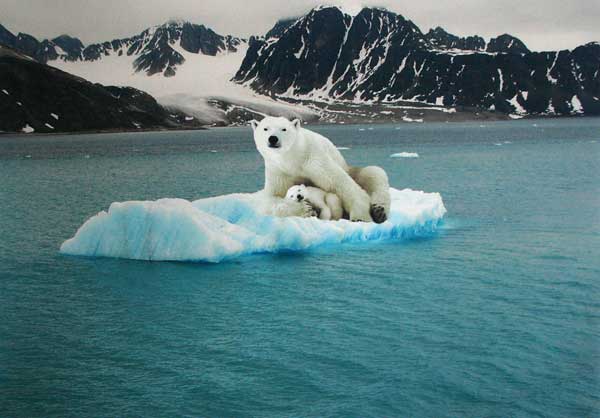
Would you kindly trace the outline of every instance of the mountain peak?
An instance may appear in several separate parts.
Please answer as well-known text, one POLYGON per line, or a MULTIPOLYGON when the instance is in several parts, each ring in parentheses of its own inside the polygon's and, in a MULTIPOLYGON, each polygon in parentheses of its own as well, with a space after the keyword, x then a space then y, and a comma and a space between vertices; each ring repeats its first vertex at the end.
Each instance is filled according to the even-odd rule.
POLYGON ((166 22, 158 26, 182 26, 187 23, 191 23, 190 22, 181 18, 170 18, 170 19, 166 21, 166 22))
POLYGON ((0 44, 2 44, 6 45, 10 47, 14 47, 15 45, 16 40, 16 36, 6 28, 2 25, 0 23, 0 44))
POLYGON ((373 6, 369 7, 365 7, 358 5, 351 5, 320 5, 313 8, 307 14, 311 12, 317 12, 328 9, 336 9, 342 13, 343 15, 347 15, 353 17, 357 16, 362 13, 366 11, 376 11, 390 13, 394 13, 383 7, 373 6))
POLYGON ((491 39, 487 47, 487 52, 513 53, 524 54, 531 52, 524 43, 519 39, 509 34, 506 33, 491 39))

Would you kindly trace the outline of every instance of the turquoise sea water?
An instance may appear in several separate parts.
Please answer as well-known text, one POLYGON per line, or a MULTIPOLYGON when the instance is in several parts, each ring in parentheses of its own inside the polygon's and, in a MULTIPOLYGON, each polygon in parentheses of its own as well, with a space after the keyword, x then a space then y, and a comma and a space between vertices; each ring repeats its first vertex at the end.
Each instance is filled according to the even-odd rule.
POLYGON ((226 193, 255 191, 262 187, 263 171, 248 128, 226 128, 207 131, 25 137, 0 136, 0 416, 545 416, 599 416, 600 405, 600 119, 573 119, 487 123, 313 127, 335 141, 351 164, 384 166, 394 187, 441 192, 448 211, 442 230, 435 237, 403 242, 383 242, 326 247, 306 252, 254 255, 219 264, 150 262, 62 256, 57 249, 86 219, 116 201, 178 197, 191 200, 226 193), (417 159, 389 158, 392 152, 418 152, 417 159))

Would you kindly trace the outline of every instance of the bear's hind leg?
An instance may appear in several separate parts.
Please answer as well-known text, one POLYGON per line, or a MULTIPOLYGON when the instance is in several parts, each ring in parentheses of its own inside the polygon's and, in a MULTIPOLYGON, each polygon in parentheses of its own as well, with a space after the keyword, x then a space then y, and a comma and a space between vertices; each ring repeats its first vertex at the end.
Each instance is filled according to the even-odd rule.
POLYGON ((370 213, 375 223, 382 223, 386 221, 389 216, 391 201, 389 190, 389 183, 387 175, 382 168, 375 166, 362 167, 364 168, 356 167, 351 168, 349 173, 354 180, 369 194, 371 201, 371 206, 370 213))
POLYGON ((331 218, 331 211, 327 205, 324 205, 321 209, 321 211, 319 215, 319 219, 324 220, 330 220, 331 218))
POLYGON ((332 193, 327 193, 325 197, 325 203, 329 208, 331 212, 331 220, 340 220, 343 216, 343 209, 341 201, 337 195, 332 193))

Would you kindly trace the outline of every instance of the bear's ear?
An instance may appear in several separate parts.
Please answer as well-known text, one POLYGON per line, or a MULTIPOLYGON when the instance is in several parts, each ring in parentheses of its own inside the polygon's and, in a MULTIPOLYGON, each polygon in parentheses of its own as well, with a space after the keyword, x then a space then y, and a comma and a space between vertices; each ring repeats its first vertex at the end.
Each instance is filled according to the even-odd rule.
POLYGON ((256 129, 259 123, 259 122, 255 120, 251 120, 249 123, 252 128, 253 132, 256 129))
POLYGON ((298 119, 294 119, 292 122, 293 126, 297 129, 299 129, 301 126, 301 121, 298 119))

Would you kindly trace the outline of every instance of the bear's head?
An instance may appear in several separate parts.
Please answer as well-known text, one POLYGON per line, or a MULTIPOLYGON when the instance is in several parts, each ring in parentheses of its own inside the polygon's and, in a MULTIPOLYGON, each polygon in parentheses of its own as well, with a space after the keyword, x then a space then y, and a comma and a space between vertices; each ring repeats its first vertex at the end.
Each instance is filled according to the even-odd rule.
POLYGON ((255 143, 258 150, 264 157, 284 154, 292 148, 298 135, 301 124, 300 120, 296 119, 290 121, 283 117, 273 117, 267 116, 259 122, 253 119, 250 123, 253 130, 255 143))
POLYGON ((286 194, 286 198, 291 200, 298 201, 298 202, 302 201, 306 198, 307 194, 307 190, 305 184, 300 184, 302 185, 295 185, 289 188, 286 194))

